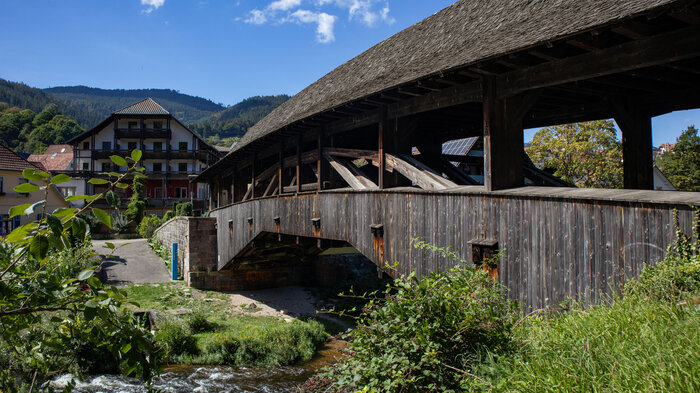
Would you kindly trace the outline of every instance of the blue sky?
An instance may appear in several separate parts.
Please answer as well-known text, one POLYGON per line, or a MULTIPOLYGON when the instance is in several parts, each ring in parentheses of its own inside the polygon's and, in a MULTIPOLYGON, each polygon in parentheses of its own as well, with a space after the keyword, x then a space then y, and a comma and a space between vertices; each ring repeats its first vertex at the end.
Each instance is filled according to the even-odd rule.
MULTIPOLYGON (((255 95, 294 94, 346 61, 384 39, 451 4, 454 0, 117 0, 0 0, 0 28, 5 38, 0 53, 0 78, 22 82, 39 88, 68 85, 84 85, 103 88, 169 88, 229 105, 255 95)), ((700 125, 700 109, 670 114, 654 119, 654 144, 672 142, 688 124, 700 125)), ((531 139, 532 131, 526 132, 525 139, 531 139)))

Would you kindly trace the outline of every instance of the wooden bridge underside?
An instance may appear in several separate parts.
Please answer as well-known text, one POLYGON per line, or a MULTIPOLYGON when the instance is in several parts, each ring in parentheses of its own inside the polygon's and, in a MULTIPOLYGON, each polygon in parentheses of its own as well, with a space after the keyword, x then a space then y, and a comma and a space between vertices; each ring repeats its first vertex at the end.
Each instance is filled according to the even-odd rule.
POLYGON ((216 209, 211 214, 218 219, 219 269, 235 268, 237 255, 262 233, 273 233, 311 238, 347 241, 380 267, 398 261, 397 269, 385 271, 394 276, 415 271, 421 275, 452 266, 454 262, 435 254, 412 247, 411 239, 420 239, 436 246, 449 247, 467 261, 472 260, 472 243, 493 244, 505 253, 498 266, 498 277, 525 306, 539 307, 572 297, 594 302, 629 276, 637 275, 645 264, 661 260, 668 245, 674 241, 673 210, 678 208, 680 225, 690 234, 693 211, 688 205, 700 205, 698 193, 530 187, 488 193, 482 186, 463 186, 440 191, 424 191, 413 189, 371 190, 336 190, 256 199, 216 209))

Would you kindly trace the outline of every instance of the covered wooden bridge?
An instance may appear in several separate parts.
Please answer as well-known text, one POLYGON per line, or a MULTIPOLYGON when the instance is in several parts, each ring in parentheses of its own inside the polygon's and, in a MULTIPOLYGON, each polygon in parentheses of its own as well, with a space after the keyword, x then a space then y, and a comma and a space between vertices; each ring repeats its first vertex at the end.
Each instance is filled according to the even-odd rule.
POLYGON ((696 1, 650 0, 560 0, 556 1, 482 0, 460 1, 367 50, 310 85, 251 128, 229 154, 194 180, 209 182, 212 192, 210 207, 218 222, 219 269, 234 269, 254 239, 269 233, 307 239, 331 239, 350 243, 381 267, 386 261, 399 262, 392 275, 416 270, 422 274, 454 263, 410 246, 415 237, 438 246, 448 246, 474 264, 498 248, 506 251, 498 267, 498 276, 525 305, 538 306, 571 296, 594 300, 624 276, 638 273, 644 263, 659 260, 674 237, 671 212, 678 207, 681 224, 689 231, 692 213, 689 205, 700 205, 698 193, 653 191, 651 118, 671 111, 700 107, 700 4, 696 1), (524 153, 522 129, 613 117, 623 132, 624 190, 576 189, 536 169, 524 153), (476 135, 483 146, 483 155, 445 154, 443 143, 476 135))

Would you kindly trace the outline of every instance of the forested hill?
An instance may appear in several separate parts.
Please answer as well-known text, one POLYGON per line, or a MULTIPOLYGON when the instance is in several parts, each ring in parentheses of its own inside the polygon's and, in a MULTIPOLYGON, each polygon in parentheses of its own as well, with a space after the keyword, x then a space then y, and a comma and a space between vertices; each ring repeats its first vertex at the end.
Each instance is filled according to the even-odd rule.
POLYGON ((186 124, 198 122, 214 113, 227 109, 224 105, 215 103, 210 100, 180 93, 174 90, 166 89, 115 89, 111 90, 81 86, 43 88, 44 92, 48 93, 65 102, 79 108, 99 114, 101 120, 115 111, 148 97, 152 98, 177 118, 186 124))
MULTIPOLYGON (((61 87, 38 89, 22 84, 0 79, 0 103, 6 102, 6 106, 0 105, 1 110, 7 109, 12 113, 16 112, 12 107, 31 110, 35 115, 41 112, 52 103, 51 113, 60 114, 75 121, 81 129, 90 129, 115 111, 146 98, 151 97, 182 122, 213 144, 228 146, 240 137, 253 125, 289 98, 285 95, 252 97, 230 107, 226 107, 203 98, 186 95, 173 90, 161 89, 111 90, 81 86, 61 87)), ((24 139, 18 135, 15 125, 9 131, 0 136, 0 140, 15 148, 32 147, 34 142, 27 132, 23 134, 24 139)), ((47 133, 43 132, 46 136, 37 147, 52 143, 47 133)), ((62 140, 67 134, 59 131, 60 136, 55 139, 62 140)), ((74 132, 75 128, 71 126, 70 131, 74 132)), ((38 147, 30 150, 42 149, 38 147)))
POLYGON ((17 107, 23 109, 29 109, 36 113, 41 112, 48 104, 55 104, 58 112, 74 120, 84 128, 91 128, 105 117, 94 112, 76 107, 45 92, 39 89, 28 86, 22 83, 12 82, 0 78, 0 103, 4 102, 10 107, 17 107))
POLYGON ((195 124, 190 124, 190 128, 206 137, 218 136, 222 139, 242 136, 250 127, 260 120, 277 107, 290 98, 288 95, 279 95, 275 96, 257 96, 246 99, 239 103, 214 114, 206 118, 195 124))

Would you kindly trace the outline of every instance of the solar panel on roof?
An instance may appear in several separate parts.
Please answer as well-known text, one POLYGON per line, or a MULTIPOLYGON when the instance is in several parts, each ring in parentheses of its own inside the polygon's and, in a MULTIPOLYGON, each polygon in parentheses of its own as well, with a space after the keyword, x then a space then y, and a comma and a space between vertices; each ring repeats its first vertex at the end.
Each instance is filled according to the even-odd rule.
POLYGON ((466 155, 472 148, 478 139, 478 137, 469 137, 471 138, 466 138, 448 141, 442 144, 442 154, 453 155, 466 155))

